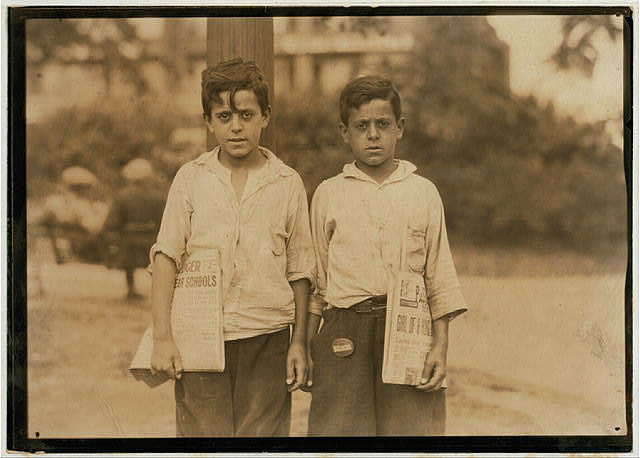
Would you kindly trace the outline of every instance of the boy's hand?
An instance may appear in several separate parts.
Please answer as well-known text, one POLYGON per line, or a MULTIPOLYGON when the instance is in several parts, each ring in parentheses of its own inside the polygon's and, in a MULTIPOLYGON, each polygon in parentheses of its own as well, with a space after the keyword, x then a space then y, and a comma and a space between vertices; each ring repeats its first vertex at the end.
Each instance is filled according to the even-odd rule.
POLYGON ((426 391, 435 391, 441 389, 441 385, 446 375, 446 360, 447 350, 446 346, 441 346, 435 345, 433 349, 427 355, 423 370, 422 377, 419 384, 415 388, 426 391))
POLYGON ((310 343, 307 346, 307 378, 305 388, 306 386, 307 391, 312 387, 313 383, 313 374, 314 364, 311 355, 310 343))
POLYGON ((307 364, 308 368, 306 385, 302 386, 303 391, 310 391, 313 384, 313 379, 314 363, 311 354, 311 343, 314 336, 318 334, 319 327, 321 322, 321 317, 318 315, 313 313, 309 313, 308 316, 306 339, 306 346, 307 364))
POLYGON ((159 372, 164 373, 171 379, 180 379, 182 375, 183 370, 181 358, 178 350, 172 339, 164 339, 160 340, 154 340, 151 362, 151 373, 154 375, 159 372))
POLYGON ((290 392, 297 390, 306 382, 307 374, 307 365, 305 344, 295 340, 290 345, 288 352, 287 359, 286 384, 289 385, 288 390, 290 392))

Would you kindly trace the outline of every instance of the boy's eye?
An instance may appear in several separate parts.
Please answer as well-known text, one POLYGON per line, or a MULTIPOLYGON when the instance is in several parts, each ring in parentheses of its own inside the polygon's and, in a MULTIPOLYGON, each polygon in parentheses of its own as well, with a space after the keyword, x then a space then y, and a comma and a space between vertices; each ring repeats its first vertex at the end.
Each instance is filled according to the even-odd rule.
POLYGON ((367 129, 368 125, 368 123, 363 121, 357 122, 355 127, 359 130, 363 130, 363 131, 367 129))
POLYGON ((385 129, 390 127, 391 126, 391 122, 387 119, 380 119, 382 120, 378 120, 376 123, 379 128, 385 129))
POLYGON ((243 111, 241 114, 242 118, 245 120, 249 120, 253 117, 253 113, 250 111, 243 111))
POLYGON ((228 121, 231 117, 231 112, 227 111, 223 111, 225 112, 220 112, 216 114, 216 116, 219 120, 224 121, 228 121))

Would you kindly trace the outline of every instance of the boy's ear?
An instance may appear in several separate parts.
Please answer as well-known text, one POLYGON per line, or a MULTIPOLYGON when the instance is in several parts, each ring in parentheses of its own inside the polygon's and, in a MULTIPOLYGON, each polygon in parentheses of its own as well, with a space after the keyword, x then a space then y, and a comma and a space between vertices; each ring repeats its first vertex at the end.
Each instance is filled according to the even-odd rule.
POLYGON ((271 112, 271 105, 268 105, 262 114, 263 122, 262 128, 266 128, 267 127, 270 120, 271 112))
POLYGON ((404 117, 401 117, 397 122, 398 133, 397 134, 397 139, 401 139, 403 136, 404 129, 405 127, 405 122, 406 122, 404 117))
POLYGON ((349 144, 348 129, 348 127, 342 122, 340 122, 339 129, 342 136, 343 140, 345 144, 349 144))
POLYGON ((204 119, 208 130, 212 133, 213 133, 213 127, 211 121, 211 115, 207 116, 207 114, 205 113, 203 113, 203 119, 204 119))

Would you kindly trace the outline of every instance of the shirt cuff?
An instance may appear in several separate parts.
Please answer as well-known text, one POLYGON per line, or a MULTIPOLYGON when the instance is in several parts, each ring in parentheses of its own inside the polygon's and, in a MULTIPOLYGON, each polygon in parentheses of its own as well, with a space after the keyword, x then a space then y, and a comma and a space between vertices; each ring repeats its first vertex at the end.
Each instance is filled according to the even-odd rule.
POLYGON ((313 294, 310 299, 309 306, 309 313, 322 317, 322 312, 326 307, 326 302, 323 296, 317 294, 313 294))
POLYGON ((305 272, 292 272, 287 274, 287 281, 290 283, 300 279, 308 279, 310 283, 310 291, 313 291, 315 287, 314 281, 315 279, 315 272, 312 270, 305 272))
POLYGON ((165 246, 158 242, 157 242, 150 248, 150 263, 147 269, 149 273, 153 273, 153 268, 155 261, 155 257, 157 253, 161 252, 173 260, 175 264, 178 271, 181 269, 182 260, 182 256, 183 252, 178 253, 178 252, 169 249, 165 246))
POLYGON ((448 315, 450 321, 468 310, 467 306, 461 291, 459 288, 455 288, 455 289, 444 291, 430 298, 430 307, 433 321, 448 315))

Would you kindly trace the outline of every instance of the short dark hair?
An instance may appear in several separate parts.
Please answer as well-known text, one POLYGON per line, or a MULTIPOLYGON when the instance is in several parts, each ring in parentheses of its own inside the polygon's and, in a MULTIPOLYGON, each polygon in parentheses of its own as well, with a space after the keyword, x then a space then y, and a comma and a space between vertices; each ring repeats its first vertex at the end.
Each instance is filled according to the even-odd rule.
POLYGON ((201 86, 201 92, 202 104, 205 118, 209 119, 211 115, 212 103, 223 103, 220 92, 229 91, 229 95, 231 108, 235 111, 234 96, 237 90, 252 90, 255 94, 263 115, 267 112, 269 105, 268 86, 263 73, 256 63, 252 61, 245 61, 239 57, 221 62, 202 71, 201 86))
POLYGON ((358 77, 354 79, 347 84, 340 95, 340 115, 342 123, 347 124, 349 119, 349 111, 353 108, 358 109, 362 104, 367 103, 374 99, 381 99, 390 101, 397 122, 402 114, 401 103, 399 94, 392 81, 384 76, 372 75, 358 77))

